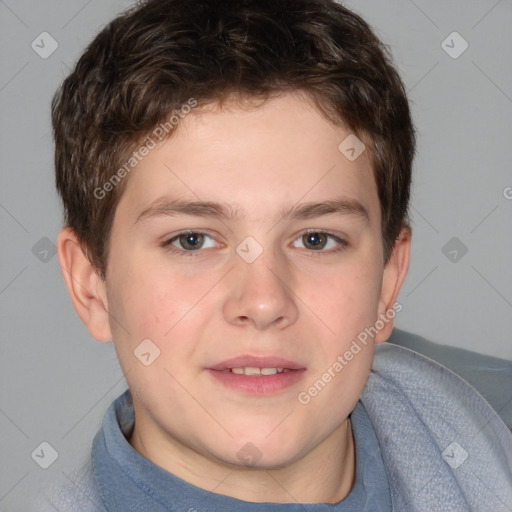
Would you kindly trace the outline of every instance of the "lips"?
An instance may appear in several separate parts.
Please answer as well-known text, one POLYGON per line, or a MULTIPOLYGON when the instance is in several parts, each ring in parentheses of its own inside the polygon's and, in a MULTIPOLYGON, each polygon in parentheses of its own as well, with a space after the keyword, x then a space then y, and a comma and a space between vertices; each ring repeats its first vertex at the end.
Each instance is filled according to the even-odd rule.
POLYGON ((244 355, 225 360, 208 368, 205 368, 207 374, 211 376, 215 382, 219 383, 226 389, 241 394, 261 397, 274 395, 297 384, 303 377, 306 371, 305 366, 297 362, 277 356, 264 356, 244 355))
POLYGON ((301 365, 300 363, 279 357, 273 356, 257 356, 243 355, 226 360, 210 367, 211 370, 223 371, 230 370, 234 368, 276 368, 290 370, 305 370, 305 366, 301 365))

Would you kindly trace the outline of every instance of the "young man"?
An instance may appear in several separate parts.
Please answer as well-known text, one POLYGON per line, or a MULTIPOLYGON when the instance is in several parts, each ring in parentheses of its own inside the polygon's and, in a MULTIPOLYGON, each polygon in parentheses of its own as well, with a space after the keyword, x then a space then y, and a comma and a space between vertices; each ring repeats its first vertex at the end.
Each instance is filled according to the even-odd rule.
POLYGON ((73 305, 95 339, 113 342, 129 389, 112 404, 93 443, 91 460, 77 475, 78 481, 51 498, 53 510, 122 511, 262 510, 419 511, 508 510, 512 501, 512 435, 493 409, 471 386, 447 369, 413 351, 382 343, 391 336, 394 315, 402 308, 397 298, 408 269, 411 234, 406 218, 415 138, 404 88, 382 44, 363 20, 332 0, 247 0, 236 2, 205 0, 152 0, 114 19, 93 41, 59 91, 53 103, 57 185, 65 206, 66 224, 58 239, 58 256, 73 305))

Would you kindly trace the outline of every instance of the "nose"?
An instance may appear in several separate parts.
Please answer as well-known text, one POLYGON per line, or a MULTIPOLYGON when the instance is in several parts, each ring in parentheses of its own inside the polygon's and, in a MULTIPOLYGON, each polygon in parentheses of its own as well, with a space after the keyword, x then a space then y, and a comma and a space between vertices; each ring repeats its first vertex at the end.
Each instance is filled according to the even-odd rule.
POLYGON ((256 261, 249 263, 239 259, 236 270, 230 273, 229 277, 230 281, 227 295, 223 309, 225 319, 233 325, 242 326, 251 326, 259 331, 274 327, 278 329, 283 329, 296 322, 298 315, 298 308, 292 289, 290 275, 283 268, 279 269, 275 261, 261 256, 256 261))

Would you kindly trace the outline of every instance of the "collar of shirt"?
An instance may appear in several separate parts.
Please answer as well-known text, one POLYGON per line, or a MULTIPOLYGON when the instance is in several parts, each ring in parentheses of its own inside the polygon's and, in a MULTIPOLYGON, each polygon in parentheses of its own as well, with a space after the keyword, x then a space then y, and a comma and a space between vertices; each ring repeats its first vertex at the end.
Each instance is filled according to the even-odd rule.
POLYGON ((195 512, 203 510, 230 512, 245 510, 249 512, 293 512, 297 511, 326 512, 347 512, 358 511, 387 512, 391 510, 390 491, 379 445, 369 418, 361 402, 358 403, 351 415, 351 419, 356 451, 356 477, 354 485, 348 496, 338 503, 332 504, 323 503, 315 504, 285 503, 287 504, 249 502, 204 490, 181 479, 154 464, 137 452, 126 440, 134 426, 134 414, 131 393, 127 390, 114 401, 105 414, 101 428, 94 438, 92 450, 92 462, 95 480, 104 505, 109 512, 167 512, 172 511, 195 512))

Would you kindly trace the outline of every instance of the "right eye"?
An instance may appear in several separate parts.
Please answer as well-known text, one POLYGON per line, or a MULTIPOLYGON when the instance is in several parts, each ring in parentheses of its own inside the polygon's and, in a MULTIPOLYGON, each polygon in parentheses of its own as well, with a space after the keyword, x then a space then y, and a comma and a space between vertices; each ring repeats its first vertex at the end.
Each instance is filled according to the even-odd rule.
POLYGON ((187 230, 176 235, 162 243, 162 246, 165 247, 172 252, 179 253, 185 255, 193 255, 185 253, 192 253, 197 252, 201 249, 215 247, 215 242, 213 238, 205 233, 195 231, 187 230), (211 240, 207 246, 204 245, 207 239, 211 240))

